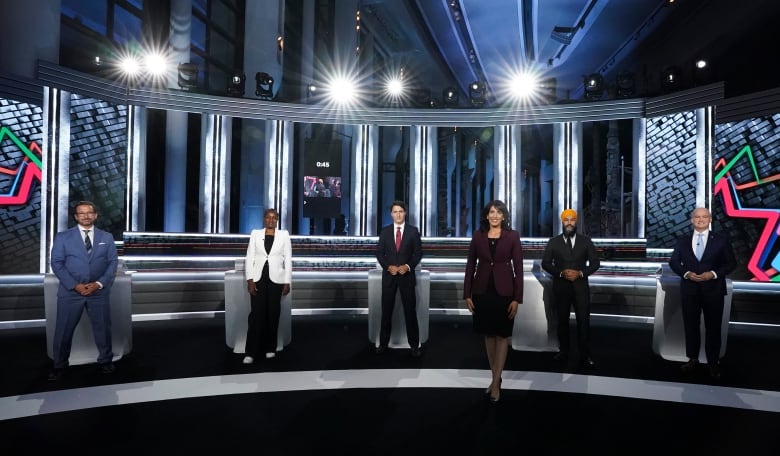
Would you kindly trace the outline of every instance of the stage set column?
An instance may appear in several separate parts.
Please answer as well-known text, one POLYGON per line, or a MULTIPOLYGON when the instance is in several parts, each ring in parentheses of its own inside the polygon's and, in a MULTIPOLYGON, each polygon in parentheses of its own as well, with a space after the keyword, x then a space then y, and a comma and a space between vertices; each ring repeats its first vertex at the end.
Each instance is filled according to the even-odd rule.
MULTIPOLYGON (((166 142, 164 196, 164 232, 185 232, 186 196, 186 170, 188 127, 188 113, 180 111, 170 111, 166 111, 166 142)), ((176 64, 190 62, 192 0, 171 0, 169 48, 170 58, 176 64)), ((178 68, 174 68, 169 72, 168 81, 168 86, 172 88, 178 88, 178 68)))
POLYGON ((494 184, 495 198, 505 202, 510 212, 511 225, 517 230, 524 226, 522 215, 523 193, 521 187, 522 158, 520 149, 516 140, 520 132, 520 127, 512 125, 507 125, 494 128, 494 184))
POLYGON ((712 156, 712 152, 714 137, 714 125, 715 107, 709 106, 695 110, 696 116, 696 172, 695 177, 696 187, 696 206, 701 207, 712 208, 712 199, 713 191, 712 182, 713 178, 712 173, 713 167, 712 156))
POLYGON ((410 186, 409 193, 410 197, 408 218, 410 223, 419 227, 421 236, 438 236, 437 214, 436 205, 438 201, 436 191, 436 179, 438 175, 437 166, 437 156, 436 127, 426 126, 412 126, 410 132, 410 142, 412 149, 409 159, 410 171, 410 186))
POLYGON ((42 149, 43 177, 41 184, 41 231, 40 273, 50 272, 50 253, 55 235, 60 231, 67 229, 69 217, 70 147, 70 93, 58 89, 45 87, 43 101, 43 140, 42 149))
MULTIPOLYGON (((553 145, 554 155, 553 160, 555 196, 553 200, 553 214, 560 214, 564 209, 571 208, 580 213, 582 212, 582 202, 580 192, 583 177, 582 166, 583 161, 582 154, 582 126, 580 122, 566 122, 553 124, 553 145)), ((559 217, 553 216, 553 233, 560 233, 562 229, 562 224, 559 217)))
POLYGON ((202 126, 200 172, 199 217, 199 231, 203 233, 224 233, 229 231, 231 175, 231 144, 232 118, 220 115, 202 114, 202 126))
POLYGON ((291 189, 293 188, 292 177, 293 170, 291 153, 294 139, 294 125, 292 121, 268 120, 266 126, 265 161, 264 165, 266 186, 263 190, 265 193, 264 204, 266 208, 274 208, 280 213, 280 228, 289 230, 292 225, 292 198, 291 189))
POLYGON ((351 178, 353 191, 350 195, 352 199, 350 212, 349 235, 356 236, 377 236, 376 228, 378 211, 376 194, 378 194, 378 136, 379 128, 374 125, 356 125, 355 130, 355 140, 352 144, 354 149, 350 152, 354 155, 351 178))
POLYGON ((146 134, 148 121, 146 108, 128 105, 127 110, 127 166, 126 210, 125 231, 144 231, 146 227, 145 217, 146 213, 146 202, 145 198, 146 190, 146 134))

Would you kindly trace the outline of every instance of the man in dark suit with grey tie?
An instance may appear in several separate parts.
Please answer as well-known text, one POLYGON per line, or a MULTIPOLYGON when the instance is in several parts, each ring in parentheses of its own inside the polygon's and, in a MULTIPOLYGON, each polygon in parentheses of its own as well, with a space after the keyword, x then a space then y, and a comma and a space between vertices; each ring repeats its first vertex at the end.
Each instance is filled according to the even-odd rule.
POLYGON ((109 374, 114 372, 111 332, 111 311, 109 301, 110 290, 115 278, 117 268, 118 258, 113 236, 109 233, 95 227, 94 223, 98 216, 96 207, 92 202, 81 201, 74 207, 74 218, 77 224, 70 229, 58 233, 54 239, 51 254, 51 269, 59 281, 57 296, 57 310, 55 330, 53 341, 53 369, 49 376, 50 380, 59 380, 68 364, 74 332, 85 308, 91 323, 94 339, 99 353, 97 361, 103 373, 109 374))
POLYGON ((697 367, 701 342, 700 321, 703 314, 705 330, 705 352, 710 374, 714 378, 720 377, 721 324, 724 310, 724 297, 727 293, 726 276, 736 268, 736 259, 732 248, 726 236, 709 230, 711 222, 711 212, 705 208, 696 208, 691 215, 693 232, 678 239, 669 262, 671 269, 681 277, 680 288, 686 347, 686 356, 690 359, 681 367, 684 372, 693 372, 697 367))
POLYGON ((557 328, 559 344, 559 352, 555 355, 555 359, 564 362, 568 360, 570 349, 569 320, 570 310, 573 305, 576 319, 580 367, 592 367, 594 363, 591 357, 589 348, 590 294, 588 278, 600 268, 600 260, 592 240, 587 236, 577 233, 577 213, 571 209, 566 209, 561 214, 563 233, 550 239, 547 244, 543 253, 542 268, 553 276, 553 292, 557 313, 557 328))
POLYGON ((379 345, 376 349, 377 355, 385 352, 390 341, 392 317, 395 304, 396 292, 400 293, 405 319, 407 338, 413 357, 419 357, 421 353, 419 343, 419 330, 416 312, 416 301, 415 288, 416 284, 415 269, 422 257, 421 237, 418 229, 406 222, 406 203, 399 201, 394 201, 391 205, 391 215, 394 223, 383 228, 380 233, 376 250, 376 257, 383 270, 382 279, 382 308, 379 345))

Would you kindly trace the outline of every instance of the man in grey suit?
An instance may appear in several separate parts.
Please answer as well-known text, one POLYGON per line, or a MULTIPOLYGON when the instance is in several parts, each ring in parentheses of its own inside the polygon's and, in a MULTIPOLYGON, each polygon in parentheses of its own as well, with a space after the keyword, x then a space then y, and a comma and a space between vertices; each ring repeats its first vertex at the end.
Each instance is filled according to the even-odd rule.
POLYGON ((379 346, 375 349, 378 355, 386 350, 389 343, 391 332, 392 315, 394 310, 396 293, 400 292, 404 312, 408 342, 411 348, 411 355, 418 358, 421 354, 419 343, 419 330, 416 312, 416 301, 415 288, 416 284, 415 269, 422 257, 421 237, 418 229, 405 222, 406 214, 406 204, 400 201, 394 201, 391 205, 391 215, 394 223, 383 228, 379 237, 376 252, 376 257, 383 270, 382 281, 382 309, 379 346))
POLYGON ((77 225, 56 235, 51 252, 51 269, 59 280, 56 323, 53 341, 53 369, 49 375, 50 380, 60 379, 68 365, 74 332, 85 307, 89 317, 99 355, 97 360, 102 372, 108 374, 114 372, 111 332, 111 312, 109 300, 110 290, 116 274, 118 259, 113 237, 110 233, 96 228, 94 223, 98 216, 96 207, 92 202, 79 201, 74 208, 74 215, 77 225))
POLYGON ((577 213, 572 209, 566 209, 561 214, 563 233, 550 239, 547 244, 543 253, 542 268, 553 276, 553 294, 555 299, 557 314, 557 328, 560 350, 555 356, 556 360, 564 361, 568 359, 570 349, 569 322, 570 308, 574 308, 577 328, 580 362, 580 367, 592 367, 594 363, 589 352, 590 293, 588 278, 600 268, 600 259, 592 241, 588 236, 577 233, 577 213))

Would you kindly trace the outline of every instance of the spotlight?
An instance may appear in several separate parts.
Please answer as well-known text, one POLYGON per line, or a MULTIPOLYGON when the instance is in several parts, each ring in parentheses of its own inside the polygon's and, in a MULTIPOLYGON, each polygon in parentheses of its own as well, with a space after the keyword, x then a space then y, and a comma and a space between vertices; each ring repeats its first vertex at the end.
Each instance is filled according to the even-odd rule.
POLYGON ((457 88, 451 87, 446 87, 442 92, 442 97, 443 103, 445 107, 457 107, 459 103, 459 92, 457 88))
POLYGON ((584 77, 584 81, 585 99, 591 101, 600 99, 603 95, 605 89, 604 84, 603 76, 599 73, 593 73, 589 75, 584 77))
POLYGON ((190 91, 198 87, 198 74, 199 72, 198 65, 194 63, 180 63, 178 66, 178 84, 181 89, 184 90, 190 91))
POLYGON ((484 82, 478 81, 474 81, 469 86, 469 96, 471 104, 475 106, 483 106, 486 101, 486 86, 484 82))
POLYGON ((664 69, 661 74, 661 85, 663 93, 669 93, 679 89, 682 83, 681 76, 681 72, 679 67, 675 66, 669 66, 664 69))
POLYGON ((228 81, 227 93, 232 96, 239 97, 243 96, 245 92, 245 87, 246 75, 242 73, 234 73, 231 77, 230 81, 228 81))
POLYGON ((634 73, 625 70, 618 73, 616 79, 617 92, 616 94, 618 98, 630 98, 634 96, 636 91, 634 73))
POLYGON ((271 100, 273 97, 273 87, 274 81, 273 77, 269 74, 264 72, 257 72, 255 77, 256 81, 256 89, 255 94, 262 99, 267 100, 271 100))

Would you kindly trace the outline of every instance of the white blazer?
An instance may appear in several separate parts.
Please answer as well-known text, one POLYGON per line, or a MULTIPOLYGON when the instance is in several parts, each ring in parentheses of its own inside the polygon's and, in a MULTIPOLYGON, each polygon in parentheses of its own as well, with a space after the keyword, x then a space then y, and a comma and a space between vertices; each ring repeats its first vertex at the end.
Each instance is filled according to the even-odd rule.
POLYGON ((272 282, 279 284, 291 284, 292 268, 292 254, 290 236, 287 230, 276 229, 274 237, 274 242, 270 252, 266 254, 265 247, 265 228, 262 229, 252 230, 247 250, 245 261, 245 276, 247 280, 259 281, 261 277, 264 264, 268 260, 269 270, 269 275, 272 282))

